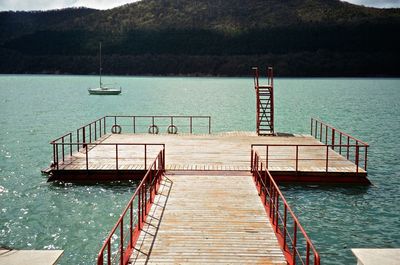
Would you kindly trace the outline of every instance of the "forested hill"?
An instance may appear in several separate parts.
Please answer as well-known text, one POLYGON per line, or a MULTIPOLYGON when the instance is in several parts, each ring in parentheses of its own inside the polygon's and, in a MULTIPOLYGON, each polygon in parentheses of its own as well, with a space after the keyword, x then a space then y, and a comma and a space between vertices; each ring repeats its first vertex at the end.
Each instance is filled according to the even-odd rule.
POLYGON ((252 65, 273 64, 280 76, 400 76, 400 9, 379 9, 362 7, 335 0, 143 0, 135 3, 104 11, 83 8, 38 12, 0 12, 0 73, 66 73, 81 74, 96 73, 98 66, 98 42, 103 41, 104 71, 110 74, 152 75, 248 75, 252 65))

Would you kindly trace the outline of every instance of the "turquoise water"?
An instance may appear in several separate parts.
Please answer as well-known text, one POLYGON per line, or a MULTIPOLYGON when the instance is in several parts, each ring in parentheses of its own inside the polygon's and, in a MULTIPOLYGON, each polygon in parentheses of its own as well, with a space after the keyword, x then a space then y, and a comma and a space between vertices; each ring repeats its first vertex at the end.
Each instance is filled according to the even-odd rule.
MULTIPOLYGON (((64 249, 65 253, 59 264, 93 264, 103 241, 135 189, 135 185, 58 185, 46 183, 46 177, 40 174, 40 170, 48 165, 51 159, 50 140, 97 118, 108 114, 135 115, 211 115, 213 131, 255 130, 255 99, 251 78, 184 78, 106 77, 107 81, 116 82, 124 88, 121 96, 88 96, 86 88, 99 82, 95 76, 59 76, 1 75, 0 83, 0 246, 28 249, 64 249)), ((400 247, 400 144, 398 137, 400 130, 400 79, 279 79, 275 80, 276 127, 279 132, 309 133, 310 117, 317 117, 371 144, 369 156, 369 178, 375 184, 369 187, 301 186, 285 185, 282 190, 322 256, 323 264, 356 264, 349 248, 370 247, 400 247)))

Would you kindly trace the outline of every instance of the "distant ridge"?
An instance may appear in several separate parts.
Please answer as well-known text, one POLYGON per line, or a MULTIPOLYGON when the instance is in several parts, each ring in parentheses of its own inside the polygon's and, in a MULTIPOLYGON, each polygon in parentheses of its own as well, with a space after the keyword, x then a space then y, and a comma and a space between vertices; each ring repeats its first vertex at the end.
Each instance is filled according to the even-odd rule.
POLYGON ((43 12, 0 12, 0 73, 38 73, 48 72, 85 74, 95 72, 96 51, 99 40, 103 40, 107 72, 111 74, 200 75, 248 75, 251 64, 273 64, 277 66, 278 76, 400 76, 399 53, 400 41, 400 9, 381 9, 363 7, 336 0, 153 0, 144 0, 108 10, 77 8, 43 12))
POLYGON ((99 27, 113 31, 128 30, 139 28, 153 29, 168 28, 192 28, 211 29, 227 31, 240 31, 245 29, 279 27, 304 23, 357 23, 370 20, 395 18, 400 19, 400 9, 381 9, 359 6, 336 0, 209 0, 144 0, 109 10, 101 11, 101 15, 95 14, 85 17, 79 21, 80 25, 88 28, 99 27))

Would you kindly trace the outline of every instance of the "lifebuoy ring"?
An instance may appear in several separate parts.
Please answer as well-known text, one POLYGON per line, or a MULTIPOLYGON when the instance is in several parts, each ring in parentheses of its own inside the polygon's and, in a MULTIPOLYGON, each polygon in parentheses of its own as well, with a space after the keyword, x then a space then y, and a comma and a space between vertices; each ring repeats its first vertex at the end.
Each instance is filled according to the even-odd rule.
POLYGON ((113 125, 111 129, 111 132, 114 134, 120 134, 122 130, 120 125, 113 125))
POLYGON ((176 126, 174 125, 170 125, 167 130, 168 133, 171 134, 177 134, 178 130, 176 126))
POLYGON ((159 129, 158 126, 153 124, 154 125, 150 125, 148 131, 149 134, 157 134, 159 133, 159 129))

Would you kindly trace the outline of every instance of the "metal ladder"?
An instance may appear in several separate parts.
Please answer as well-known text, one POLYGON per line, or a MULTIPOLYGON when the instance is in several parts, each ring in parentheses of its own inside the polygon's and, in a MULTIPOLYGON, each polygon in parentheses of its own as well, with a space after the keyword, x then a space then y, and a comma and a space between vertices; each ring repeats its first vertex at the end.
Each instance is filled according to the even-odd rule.
POLYGON ((268 66, 267 71, 267 85, 259 85, 259 67, 253 67, 254 75, 254 84, 256 92, 256 106, 257 110, 256 117, 256 127, 258 135, 274 135, 274 108, 273 85, 273 68, 268 66))

